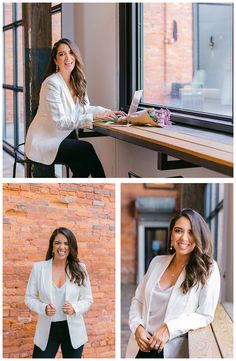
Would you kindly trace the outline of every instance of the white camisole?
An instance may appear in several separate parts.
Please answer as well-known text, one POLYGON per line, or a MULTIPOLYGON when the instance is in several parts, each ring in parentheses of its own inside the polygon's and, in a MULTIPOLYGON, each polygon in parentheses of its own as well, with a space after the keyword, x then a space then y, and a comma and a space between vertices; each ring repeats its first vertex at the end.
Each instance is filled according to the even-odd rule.
POLYGON ((56 313, 52 318, 52 322, 63 321, 67 320, 67 316, 66 315, 63 311, 62 308, 65 303, 65 299, 66 281, 63 286, 59 288, 52 282, 52 293, 53 303, 56 309, 56 313))
POLYGON ((148 327, 147 329, 150 334, 152 334, 156 331, 163 325, 164 319, 166 312, 167 307, 172 290, 174 286, 171 287, 165 290, 161 290, 160 288, 159 281, 158 281, 153 291, 151 301, 149 316, 149 320, 148 327))

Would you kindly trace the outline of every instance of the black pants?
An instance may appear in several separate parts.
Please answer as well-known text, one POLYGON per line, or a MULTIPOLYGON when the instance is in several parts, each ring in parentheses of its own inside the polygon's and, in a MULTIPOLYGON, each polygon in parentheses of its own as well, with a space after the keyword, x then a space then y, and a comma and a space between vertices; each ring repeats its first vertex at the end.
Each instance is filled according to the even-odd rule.
POLYGON ((158 351, 152 350, 149 352, 144 352, 140 350, 139 350, 135 358, 164 358, 163 349, 160 353, 156 352, 158 351))
POLYGON ((90 176, 90 175, 95 178, 105 178, 104 170, 92 144, 88 142, 76 139, 74 130, 69 136, 62 141, 59 147, 55 160, 55 162, 63 162, 68 164, 73 174, 73 178, 86 178, 90 176))
POLYGON ((55 358, 57 352, 60 345, 61 347, 63 358, 81 358, 83 350, 84 345, 83 345, 77 349, 73 348, 71 343, 67 321, 60 321, 58 322, 52 322, 51 325, 48 342, 45 351, 42 351, 38 346, 34 345, 33 355, 32 358, 55 358))

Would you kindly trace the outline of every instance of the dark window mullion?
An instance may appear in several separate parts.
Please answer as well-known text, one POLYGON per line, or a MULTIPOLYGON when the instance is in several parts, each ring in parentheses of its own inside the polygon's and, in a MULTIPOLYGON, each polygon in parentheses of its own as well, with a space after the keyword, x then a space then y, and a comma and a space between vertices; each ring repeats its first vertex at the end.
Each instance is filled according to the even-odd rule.
MULTIPOLYGON (((18 74, 17 61, 18 53, 17 28, 16 24, 17 14, 17 5, 15 2, 13 5, 13 19, 14 23, 13 30, 13 86, 17 88, 18 82, 18 74)), ((18 113, 18 93, 17 93, 14 88, 13 93, 13 111, 14 117, 13 121, 14 137, 14 146, 18 145, 19 141, 19 134, 18 113)))

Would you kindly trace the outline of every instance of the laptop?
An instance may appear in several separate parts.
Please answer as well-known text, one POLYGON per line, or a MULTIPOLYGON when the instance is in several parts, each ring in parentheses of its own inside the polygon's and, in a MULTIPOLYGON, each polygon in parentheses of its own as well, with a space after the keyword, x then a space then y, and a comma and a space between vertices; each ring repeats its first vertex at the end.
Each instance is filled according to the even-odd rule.
POLYGON ((138 106, 140 102, 143 92, 143 90, 139 90, 135 91, 133 98, 131 102, 130 107, 128 112, 128 116, 129 115, 136 112, 138 108, 138 106))

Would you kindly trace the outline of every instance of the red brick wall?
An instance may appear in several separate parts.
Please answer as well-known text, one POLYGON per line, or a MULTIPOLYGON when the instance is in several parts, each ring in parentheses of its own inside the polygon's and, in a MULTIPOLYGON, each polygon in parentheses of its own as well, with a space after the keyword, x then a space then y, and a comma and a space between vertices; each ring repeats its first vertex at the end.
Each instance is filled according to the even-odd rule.
POLYGON ((144 94, 145 102, 159 104, 165 102, 165 98, 170 95, 172 82, 192 82, 192 76, 193 45, 192 40, 192 4, 180 3, 153 3, 144 3, 144 94), (172 42, 172 21, 176 19, 178 31, 178 38, 176 42, 172 42))
POLYGON ((137 197, 144 196, 169 197, 167 196, 176 197, 176 202, 177 210, 179 207, 179 197, 180 197, 178 184, 174 190, 162 189, 146 189, 143 184, 122 184, 121 187, 121 282, 125 284, 128 283, 135 283, 136 273, 136 223, 134 206, 134 202, 137 197))
POLYGON ((35 327, 37 316, 28 310, 24 303, 24 298, 27 281, 32 268, 33 262, 45 259, 49 238, 53 230, 59 226, 65 226, 72 230, 76 235, 78 242, 80 260, 86 264, 91 280, 94 302, 90 310, 86 313, 85 318, 89 340, 84 351, 84 358, 99 358, 114 357, 115 347, 115 327, 114 323, 115 301, 115 278, 114 274, 115 248, 114 232, 115 213, 114 184, 27 184, 4 184, 3 189, 3 323, 3 356, 7 358, 27 358, 31 357, 35 327))

